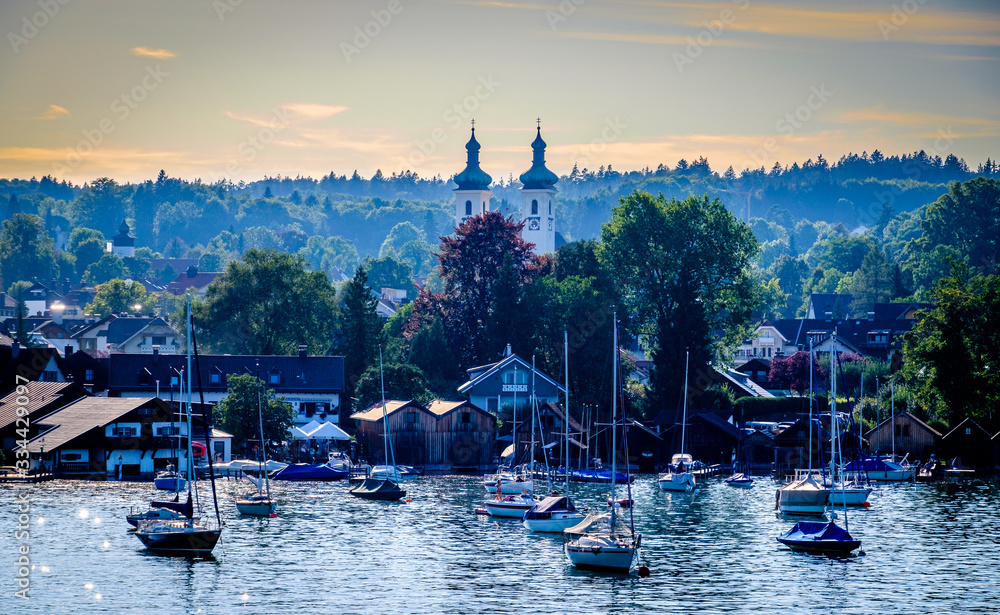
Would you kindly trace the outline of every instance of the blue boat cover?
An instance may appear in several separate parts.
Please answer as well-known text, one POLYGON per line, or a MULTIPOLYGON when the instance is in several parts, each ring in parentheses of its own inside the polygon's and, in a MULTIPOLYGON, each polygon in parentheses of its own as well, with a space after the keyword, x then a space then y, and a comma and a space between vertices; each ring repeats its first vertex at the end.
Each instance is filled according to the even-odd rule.
POLYGON ((860 471, 865 470, 870 472, 874 471, 876 472, 895 471, 899 468, 890 466, 880 459, 873 457, 866 457, 862 460, 853 460, 844 467, 844 471, 860 471))
POLYGON ((306 481, 312 480, 317 481, 343 479, 349 475, 349 471, 341 469, 334 468, 326 464, 312 465, 314 464, 293 464, 284 468, 273 477, 275 480, 306 481))

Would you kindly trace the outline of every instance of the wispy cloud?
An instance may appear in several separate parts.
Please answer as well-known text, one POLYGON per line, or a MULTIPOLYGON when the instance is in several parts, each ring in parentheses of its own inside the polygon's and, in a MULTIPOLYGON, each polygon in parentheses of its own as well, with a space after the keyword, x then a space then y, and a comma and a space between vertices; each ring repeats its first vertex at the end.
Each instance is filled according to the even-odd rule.
POLYGON ((65 108, 59 105, 51 104, 45 112, 41 115, 36 117, 35 119, 47 120, 51 120, 70 115, 70 112, 65 108))
MULTIPOLYGON (((653 34, 635 33, 585 32, 561 32, 557 35, 569 38, 643 44, 664 45, 685 46, 691 44, 692 40, 690 36, 684 35, 653 34)), ((713 46, 742 47, 765 47, 762 45, 746 41, 719 38, 712 41, 713 46)))
POLYGON ((131 53, 136 56, 153 58, 162 60, 176 58, 177 54, 167 49, 155 49, 143 46, 139 46, 132 48, 131 53))
POLYGON ((309 119, 324 119, 343 112, 349 110, 349 107, 341 105, 330 105, 315 103, 285 103, 278 106, 289 112, 294 116, 309 119))
POLYGON ((961 136, 995 136, 1000 134, 1000 120, 977 117, 963 117, 925 112, 899 111, 890 111, 880 107, 870 108, 843 112, 836 114, 834 119, 839 123, 848 124, 868 123, 883 126, 890 125, 919 131, 917 135, 926 137, 935 134, 934 131, 946 128, 961 133, 961 136))

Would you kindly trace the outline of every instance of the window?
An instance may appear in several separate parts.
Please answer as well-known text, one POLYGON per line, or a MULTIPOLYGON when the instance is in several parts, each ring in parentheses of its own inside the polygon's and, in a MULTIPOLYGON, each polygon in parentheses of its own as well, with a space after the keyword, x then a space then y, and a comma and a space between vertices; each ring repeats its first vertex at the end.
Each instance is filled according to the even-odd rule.
POLYGON ((166 336, 152 336, 152 345, 158 345, 162 346, 166 345, 166 336))
POLYGON ((531 214, 533 215, 537 215, 538 213, 538 201, 533 199, 531 205, 531 214))
POLYGON ((965 435, 971 435, 971 427, 967 427, 965 430, 965 435))
POLYGON ((471 200, 467 200, 465 204, 465 215, 467 216, 471 216, 472 214, 472 205, 471 200))
POLYGON ((94 380, 94 370, 92 369, 89 369, 85 370, 85 381, 89 382, 93 382, 94 380))
POLYGON ((137 431, 135 427, 112 427, 112 436, 125 437, 132 437, 136 435, 137 431))
POLYGON ((175 386, 179 384, 179 375, 176 374, 172 375, 171 374, 170 383, 171 386, 175 386))
POLYGON ((463 424, 467 424, 471 423, 471 412, 467 411, 463 411, 461 414, 461 418, 460 422, 463 424))
POLYGON ((268 374, 268 383, 274 385, 281 384, 281 377, 280 372, 273 372, 268 374))
POLYGON ((406 423, 408 423, 412 424, 417 422, 417 413, 415 412, 407 412, 406 415, 406 423))
POLYGON ((220 384, 222 381, 222 373, 217 369, 212 371, 209 375, 209 382, 212 384, 220 384))
POLYGON ((57 371, 43 371, 41 381, 50 382, 54 382, 58 380, 57 371))
POLYGON ((178 435, 180 431, 178 426, 165 426, 161 427, 158 427, 156 431, 158 436, 171 436, 178 435))
POLYGON ((552 216, 552 206, 551 199, 548 203, 548 215, 552 216))

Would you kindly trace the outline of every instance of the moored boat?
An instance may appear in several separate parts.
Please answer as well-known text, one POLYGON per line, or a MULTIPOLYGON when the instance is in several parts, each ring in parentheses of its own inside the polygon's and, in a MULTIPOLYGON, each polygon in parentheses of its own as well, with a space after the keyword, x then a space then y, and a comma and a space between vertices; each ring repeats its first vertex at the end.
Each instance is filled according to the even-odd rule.
POLYGON ((775 539, 794 550, 803 551, 848 554, 861 546, 861 541, 853 539, 847 530, 840 527, 834 522, 813 522, 799 521, 787 532, 775 539))
POLYGON ((565 530, 578 524, 585 518, 584 514, 578 511, 568 496, 553 495, 545 498, 523 513, 522 523, 528 530, 536 532, 546 532, 561 533, 565 530))

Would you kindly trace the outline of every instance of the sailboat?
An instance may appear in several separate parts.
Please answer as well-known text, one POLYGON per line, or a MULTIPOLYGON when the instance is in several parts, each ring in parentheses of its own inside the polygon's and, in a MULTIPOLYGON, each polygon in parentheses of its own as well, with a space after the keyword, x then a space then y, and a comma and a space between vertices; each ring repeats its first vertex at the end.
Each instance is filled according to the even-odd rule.
POLYGON ((915 479, 916 469, 907 460, 908 455, 897 461, 895 453, 895 429, 894 382, 890 382, 891 397, 890 401, 891 409, 890 430, 892 447, 890 456, 875 456, 862 454, 860 460, 854 460, 845 466, 844 471, 856 474, 864 471, 870 480, 890 482, 895 481, 906 481, 915 479))
POLYGON ((724 483, 730 486, 744 488, 751 488, 753 485, 753 480, 750 475, 749 462, 749 457, 747 451, 746 440, 745 421, 743 421, 743 428, 740 429, 740 439, 737 446, 742 445, 744 472, 736 472, 737 466, 736 456, 734 456, 733 463, 733 474, 725 479, 724 483))
MULTIPOLYGON (((187 514, 184 518, 165 520, 145 520, 139 522, 135 535, 150 551, 183 554, 206 554, 211 552, 221 537, 222 527, 215 486, 211 455, 206 455, 207 459, 215 512, 215 524, 208 520, 194 517, 192 495, 197 496, 197 476, 194 470, 192 418, 191 361, 192 346, 197 360, 197 349, 192 324, 191 299, 189 294, 187 299, 189 344, 187 357, 188 411, 187 419, 188 431, 188 493, 187 514)), ((206 414, 203 418, 206 445, 210 444, 210 416, 206 414)), ((198 369, 199 381, 199 393, 202 399, 201 408, 205 408, 200 369, 198 369)))
POLYGON ((368 477, 348 491, 351 495, 365 499, 389 501, 397 501, 406 495, 406 491, 399 486, 400 479, 392 450, 389 422, 386 409, 386 405, 382 359, 382 351, 380 346, 379 351, 381 388, 382 400, 385 465, 393 469, 392 474, 379 477, 368 477), (390 467, 390 453, 392 457, 392 463, 390 467))
MULTIPOLYGON (((564 531, 568 538, 564 547, 568 559, 575 567, 616 572, 629 572, 637 559, 641 542, 641 534, 635 533, 633 507, 629 507, 628 528, 622 528, 619 519, 621 505, 615 498, 616 481, 612 480, 610 488, 611 511, 607 514, 591 514, 579 524, 564 531), (593 530, 606 522, 607 527, 593 530)), ((613 319, 613 389, 612 412, 612 477, 617 473, 617 410, 620 393, 618 383, 620 361, 618 343, 617 314, 613 319)), ((631 501, 631 483, 626 483, 628 491, 627 501, 631 501)), ((627 452, 627 441, 624 446, 627 452)))
POLYGON ((260 385, 262 384, 258 379, 258 417, 260 430, 261 454, 259 474, 260 478, 255 483, 257 490, 246 494, 235 501, 237 509, 241 514, 252 516, 270 517, 275 516, 276 502, 270 497, 268 473, 264 469, 266 453, 263 429, 260 385), (263 484, 263 490, 261 484, 261 480, 263 484))
MULTIPOLYGON (((554 492, 551 496, 547 497, 524 513, 522 523, 528 530, 538 532, 561 532, 581 522, 586 517, 583 513, 577 510, 569 497, 570 474, 565 472, 565 485, 566 495, 559 495, 554 492)), ((564 331, 565 367, 565 387, 566 391, 564 419, 564 438, 563 443, 565 468, 569 468, 569 411, 568 332, 564 331)))
MULTIPOLYGON (((853 539, 848 530, 846 502, 844 508, 845 527, 841 528, 835 521, 823 522, 798 522, 787 532, 775 539, 793 550, 848 554, 861 546, 861 541, 853 539)), ((832 397, 830 413, 831 429, 831 474, 836 463, 837 454, 836 419, 836 367, 834 357, 836 342, 836 332, 831 336, 832 342, 831 357, 832 397)))
MULTIPOLYGON (((502 480, 499 476, 495 493, 497 497, 483 501, 483 508, 492 516, 523 519, 525 514, 540 502, 529 490, 528 486, 523 487, 520 494, 504 495, 506 489, 502 480)), ((535 422, 538 418, 537 399, 535 395, 535 370, 533 357, 532 362, 532 407, 531 426, 532 430, 530 456, 529 462, 523 466, 520 475, 523 481, 525 473, 533 488, 532 472, 535 462, 535 422)), ((516 441, 516 425, 513 435, 516 441)))
POLYGON ((778 489, 776 493, 775 509, 780 510, 782 514, 816 516, 821 516, 825 514, 828 502, 828 490, 814 477, 812 469, 813 389, 813 352, 812 341, 810 341, 810 358, 809 367, 810 377, 809 400, 809 436, 808 457, 809 467, 802 476, 797 477, 790 483, 778 489))
MULTIPOLYGON (((172 463, 168 463, 164 471, 158 473, 154 479, 154 487, 158 489, 179 492, 185 490, 188 482, 172 463)), ((173 409, 171 407, 171 433, 174 433, 173 409)), ((179 458, 177 447, 173 451, 175 460, 179 458)), ((178 442, 180 438, 179 431, 176 432, 178 442)))
POLYGON ((672 456, 671 463, 666 473, 660 475, 658 482, 661 490, 680 492, 692 491, 695 487, 695 479, 691 469, 693 462, 692 456, 684 452, 686 436, 686 425, 688 394, 688 382, 689 352, 686 349, 685 378, 682 423, 681 452, 672 456))

